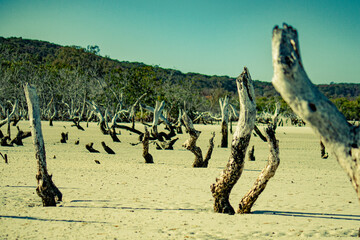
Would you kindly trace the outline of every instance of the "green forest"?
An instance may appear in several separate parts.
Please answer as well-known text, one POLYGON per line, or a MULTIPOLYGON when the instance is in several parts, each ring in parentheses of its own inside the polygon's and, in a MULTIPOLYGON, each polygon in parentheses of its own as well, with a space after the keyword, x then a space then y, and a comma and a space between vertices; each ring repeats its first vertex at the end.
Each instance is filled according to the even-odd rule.
MULTIPOLYGON (((144 63, 121 61, 101 56, 99 46, 89 46, 85 48, 77 46, 62 46, 44 41, 15 38, 6 38, 0 37, 0 118, 6 117, 5 109, 11 108, 11 103, 18 99, 20 108, 26 109, 26 103, 22 84, 28 82, 36 86, 39 95, 41 108, 46 109, 50 103, 55 104, 58 112, 68 112, 72 109, 80 108, 84 100, 93 101, 113 113, 121 109, 128 108, 141 96, 146 93, 141 102, 150 106, 154 105, 156 100, 165 100, 167 112, 172 116, 176 118, 179 108, 184 109, 192 115, 198 112, 210 112, 214 114, 219 114, 219 99, 226 96, 230 97, 230 101, 234 106, 238 106, 235 78, 224 76, 210 76, 197 73, 183 73, 177 70, 162 68, 158 66, 151 66, 144 63)), ((338 108, 344 114, 348 120, 360 120, 360 84, 353 84, 343 83, 337 84, 331 83, 327 85, 318 85, 318 87, 338 108)), ((255 93, 257 97, 257 112, 272 112, 276 102, 281 102, 281 107, 284 113, 290 113, 291 111, 269 82, 254 80, 255 93)), ((57 119, 65 120, 67 116, 58 114, 57 119)), ((243 69, 238 69, 240 74, 243 69)))

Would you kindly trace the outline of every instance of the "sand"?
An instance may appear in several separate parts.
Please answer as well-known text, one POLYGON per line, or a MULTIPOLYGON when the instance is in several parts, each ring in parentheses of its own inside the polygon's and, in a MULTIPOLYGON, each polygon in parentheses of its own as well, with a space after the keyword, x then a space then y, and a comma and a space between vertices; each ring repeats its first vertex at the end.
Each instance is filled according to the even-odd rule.
MULTIPOLYGON (((142 145, 133 146, 129 144, 137 142, 137 135, 124 131, 119 137, 122 143, 113 143, 110 137, 102 135, 97 125, 93 123, 83 131, 76 129, 68 122, 55 122, 53 128, 43 121, 43 130, 46 146, 48 169, 53 175, 53 180, 63 194, 63 201, 56 207, 42 207, 41 199, 36 195, 36 162, 31 138, 24 139, 24 146, 0 147, 0 152, 9 154, 9 164, 5 164, 2 158, 0 164, 0 239, 270 239, 298 239, 330 237, 357 237, 360 225, 360 208, 355 192, 348 178, 331 153, 328 159, 321 159, 319 141, 310 128, 304 127, 280 127, 277 131, 277 136, 280 142, 280 165, 276 173, 254 206, 252 214, 230 216, 213 212, 213 199, 210 191, 210 187, 227 163, 230 150, 218 147, 220 143, 220 125, 196 125, 196 129, 203 131, 197 143, 206 152, 211 131, 216 132, 214 153, 207 169, 195 169, 191 167, 195 156, 180 146, 189 135, 177 135, 181 138, 175 145, 175 150, 156 150, 154 145, 150 145, 150 152, 154 158, 154 164, 145 164, 142 155, 142 145), (99 144, 104 140, 117 154, 107 155, 99 144), (101 153, 88 153, 84 145, 94 141, 94 147, 101 153), (69 142, 65 144, 60 143, 60 132, 69 132, 69 142), (73 144, 79 139, 80 145, 73 144), (101 164, 96 164, 94 160, 98 160, 101 164)), ((246 161, 244 172, 232 192, 230 200, 235 210, 242 197, 250 188, 267 161, 268 147, 258 138, 252 137, 250 145, 255 145, 255 162, 246 161)), ((18 124, 24 131, 29 129, 29 122, 23 121, 18 124)), ((13 134, 17 133, 14 127, 13 134)))

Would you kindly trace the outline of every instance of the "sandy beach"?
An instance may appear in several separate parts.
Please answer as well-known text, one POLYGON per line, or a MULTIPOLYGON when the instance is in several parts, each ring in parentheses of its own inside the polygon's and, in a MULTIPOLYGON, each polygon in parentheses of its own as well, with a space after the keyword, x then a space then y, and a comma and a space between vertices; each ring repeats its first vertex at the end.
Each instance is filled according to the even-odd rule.
MULTIPOLYGON (((55 122, 52 128, 47 122, 41 122, 46 146, 48 170, 53 176, 54 182, 63 194, 63 201, 56 207, 42 207, 41 199, 36 194, 36 178, 37 167, 31 138, 24 139, 24 146, 0 147, 0 152, 8 154, 9 163, 0 162, 0 239, 264 239, 349 238, 358 236, 360 224, 360 209, 356 194, 347 176, 330 152, 328 159, 321 159, 319 139, 309 127, 278 127, 277 136, 280 142, 280 165, 274 177, 270 181, 252 209, 253 213, 244 215, 226 215, 213 212, 213 199, 210 191, 210 187, 227 163, 230 153, 230 148, 220 148, 220 125, 195 125, 196 129, 202 131, 198 144, 205 153, 212 130, 216 132, 214 152, 207 169, 192 169, 194 157, 192 153, 182 148, 182 143, 189 137, 186 133, 178 135, 179 139, 174 146, 175 150, 156 150, 154 144, 149 147, 154 159, 154 164, 145 164, 142 155, 142 145, 133 146, 129 144, 138 142, 137 135, 123 130, 119 136, 121 143, 114 143, 109 136, 102 135, 97 124, 92 123, 82 131, 72 127, 70 122, 55 122), (105 141, 117 154, 109 155, 101 147, 100 141, 105 141), (94 142, 94 147, 101 153, 89 153, 85 148, 85 144, 94 142), (69 139, 67 143, 60 143, 60 132, 69 132, 69 139), (79 145, 74 144, 76 140, 80 141, 79 145), (101 163, 96 165, 95 159, 101 163)), ((256 161, 246 161, 244 172, 232 192, 230 201, 235 209, 243 196, 250 188, 267 161, 268 146, 257 137, 252 137, 250 146, 255 145, 255 153, 256 161)), ((18 124, 22 130, 29 130, 29 122, 23 121, 18 124)), ((136 127, 143 132, 143 126, 137 123, 136 127)), ((12 135, 16 135, 16 130, 13 126, 12 135)))

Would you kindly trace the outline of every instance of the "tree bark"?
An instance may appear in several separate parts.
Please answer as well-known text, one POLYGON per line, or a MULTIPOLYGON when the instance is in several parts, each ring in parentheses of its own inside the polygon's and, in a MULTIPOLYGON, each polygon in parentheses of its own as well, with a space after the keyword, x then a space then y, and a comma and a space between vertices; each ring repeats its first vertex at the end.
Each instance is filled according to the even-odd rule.
POLYGON ((266 134, 267 142, 269 146, 270 152, 267 165, 262 171, 255 182, 253 186, 245 196, 241 199, 239 206, 238 213, 250 213, 253 205, 265 188, 269 180, 274 176, 280 162, 279 155, 279 146, 278 141, 275 136, 275 132, 276 124, 269 124, 266 130, 266 134))
POLYGON ((254 127, 256 116, 256 111, 255 96, 251 77, 246 67, 245 66, 244 70, 236 80, 238 93, 239 94, 240 110, 238 124, 235 131, 231 145, 231 153, 226 167, 223 171, 220 177, 216 179, 216 183, 211 185, 211 191, 214 198, 214 211, 220 213, 234 214, 235 212, 229 201, 229 197, 232 189, 240 177, 243 171, 246 152, 251 136, 252 131, 254 127))
POLYGON ((332 151, 334 155, 349 177, 360 201, 360 152, 359 148, 360 144, 360 129, 349 124, 344 116, 338 110, 334 104, 330 101, 312 84, 305 71, 301 59, 297 31, 290 26, 284 24, 283 29, 281 29, 276 26, 273 31, 272 44, 272 50, 274 73, 272 82, 275 88, 296 114, 312 127, 316 134, 320 136, 325 146, 332 151))
POLYGON ((45 148, 44 143, 41 126, 40 115, 40 110, 38 97, 36 93, 36 89, 28 84, 27 83, 24 87, 28 108, 29 117, 31 129, 31 133, 33 140, 35 150, 35 154, 37 161, 38 168, 38 172, 36 176, 38 183, 36 190, 37 194, 42 198, 43 206, 56 206, 57 201, 62 201, 62 194, 52 181, 52 176, 48 174, 47 169, 45 148))

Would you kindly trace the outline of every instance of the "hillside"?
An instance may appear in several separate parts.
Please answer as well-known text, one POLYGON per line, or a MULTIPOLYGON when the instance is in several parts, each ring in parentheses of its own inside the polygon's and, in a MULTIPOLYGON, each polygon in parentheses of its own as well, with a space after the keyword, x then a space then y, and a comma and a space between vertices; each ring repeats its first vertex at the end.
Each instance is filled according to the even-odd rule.
MULTIPOLYGON (((143 63, 122 61, 112 59, 98 55, 100 51, 99 46, 89 46, 85 48, 77 46, 62 46, 44 41, 15 38, 6 38, 0 37, 0 58, 1 64, 0 81, 2 85, 1 90, 7 93, 0 97, 2 103, 17 96, 21 95, 20 90, 23 83, 28 81, 38 86, 43 94, 44 104, 54 97, 60 102, 69 102, 84 96, 105 105, 115 102, 120 102, 120 97, 115 95, 122 93, 122 104, 127 105, 134 102, 136 98, 146 92, 148 96, 143 100, 150 105, 155 99, 167 101, 170 105, 170 110, 180 108, 186 101, 188 108, 195 110, 205 110, 218 111, 218 99, 223 96, 236 94, 236 84, 233 78, 226 76, 212 76, 196 73, 183 73, 177 70, 161 68, 157 66, 150 66, 143 63)), ((360 95, 360 84, 338 83, 340 84, 318 85, 319 89, 330 99, 346 98, 340 102, 356 101, 360 95)), ((263 98, 262 102, 268 99, 280 98, 271 83, 255 80, 254 85, 257 98, 263 98)), ((257 110, 263 110, 260 105, 257 110)), ((234 97, 232 101, 237 101, 234 97)))

